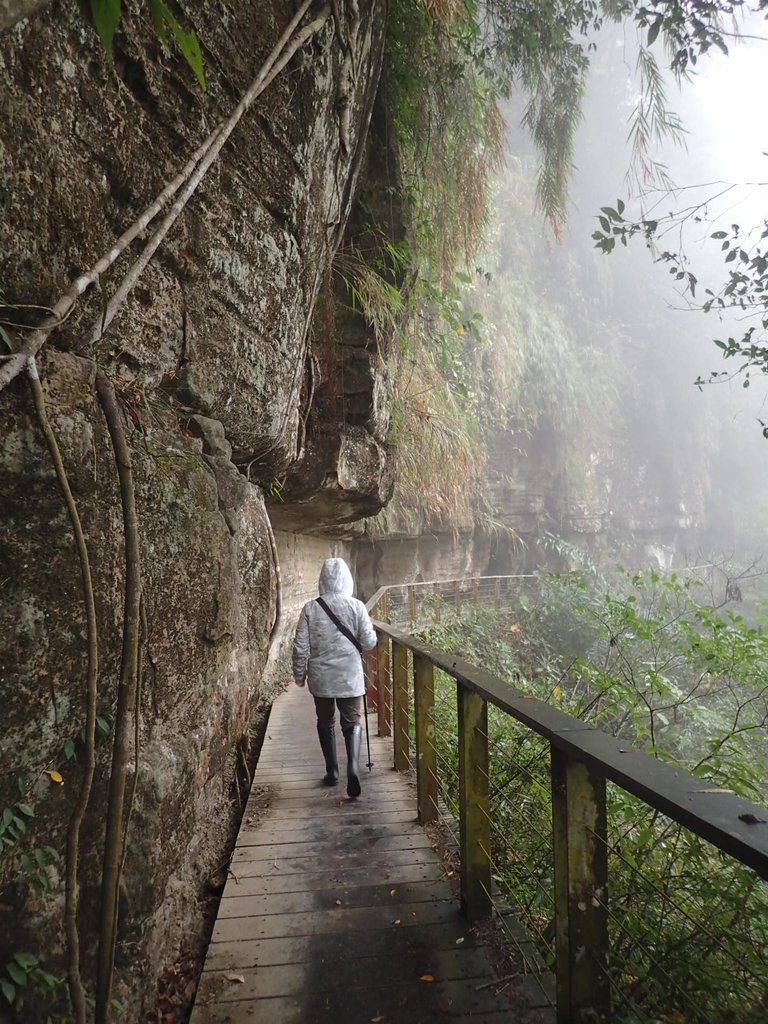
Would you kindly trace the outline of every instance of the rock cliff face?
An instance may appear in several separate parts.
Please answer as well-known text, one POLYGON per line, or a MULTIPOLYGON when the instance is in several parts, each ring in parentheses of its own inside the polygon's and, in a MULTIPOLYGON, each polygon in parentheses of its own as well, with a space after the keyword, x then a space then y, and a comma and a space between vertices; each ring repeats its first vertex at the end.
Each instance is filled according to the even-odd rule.
MULTIPOLYGON (((362 400, 338 403, 333 420, 309 415, 324 338, 316 308, 352 211, 380 74, 386 6, 378 0, 338 3, 339 20, 328 17, 243 119, 173 231, 102 338, 99 318, 121 275, 110 270, 53 335, 38 360, 46 404, 84 526, 94 578, 100 648, 98 714, 107 729, 113 719, 122 632, 124 539, 114 456, 94 388, 96 365, 106 367, 118 395, 135 474, 143 570, 138 765, 122 890, 116 994, 127 1004, 127 1019, 138 1020, 153 1002, 156 977, 196 927, 195 899, 216 866, 232 810, 229 792, 236 750, 260 703, 276 609, 275 561, 263 490, 299 466, 284 525, 302 527, 301 502, 313 504, 312 520, 327 525, 380 509, 392 487, 383 420, 366 396, 381 393, 370 339, 355 335, 348 391, 362 400)), ((185 65, 165 55, 145 25, 144 6, 129 4, 111 68, 77 5, 54 2, 0 34, 0 288, 4 321, 27 325, 85 269, 94 263, 180 167, 202 138, 236 103, 295 10, 291 3, 207 1, 188 6, 188 22, 203 42, 208 89, 202 94, 185 65)), ((46 869, 53 896, 10 885, 19 853, 37 846, 64 850, 66 826, 79 785, 85 654, 85 619, 74 537, 23 376, 0 393, 0 666, 4 705, 0 753, 0 809, 18 802, 17 778, 28 779, 29 831, 0 860, 0 963, 19 950, 43 952, 47 969, 62 975, 61 880, 55 862, 46 869)), ((81 870, 84 968, 89 989, 92 981, 92 923, 101 848, 110 741, 98 747, 97 781, 84 827, 81 870)), ((306 569, 306 589, 314 593, 316 570, 306 569)))
POLYGON ((491 515, 488 528, 396 529, 377 539, 360 538, 354 545, 359 587, 369 597, 382 585, 488 575, 529 573, 546 564, 559 564, 542 537, 548 533, 591 551, 598 561, 604 551, 612 563, 619 552, 626 565, 657 565, 660 569, 696 553, 696 544, 711 516, 707 492, 707 467, 704 459, 695 465, 686 463, 685 448, 638 443, 634 429, 640 421, 628 418, 629 430, 618 428, 612 437, 594 438, 594 450, 574 454, 564 451, 563 442, 545 421, 523 440, 512 430, 491 437, 485 488, 491 515))

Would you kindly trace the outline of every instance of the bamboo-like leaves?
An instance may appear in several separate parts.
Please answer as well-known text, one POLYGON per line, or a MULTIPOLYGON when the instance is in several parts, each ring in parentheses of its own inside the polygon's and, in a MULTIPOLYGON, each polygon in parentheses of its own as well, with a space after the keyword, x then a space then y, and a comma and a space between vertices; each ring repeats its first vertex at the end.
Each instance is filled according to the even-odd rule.
POLYGON ((206 86, 201 49, 194 31, 185 32, 162 0, 148 0, 149 7, 156 33, 166 50, 170 51, 168 29, 187 63, 195 74, 201 89, 205 92, 206 86))
POLYGON ((121 17, 121 0, 90 0, 91 11, 93 22, 103 47, 111 62, 113 39, 121 17))
MULTIPOLYGON (((163 0, 146 0, 156 35, 167 52, 171 52, 171 38, 196 77, 201 89, 205 92, 206 86, 201 47, 194 31, 185 31, 180 25, 163 0)), ((94 26, 109 60, 111 61, 114 37, 122 15, 121 0, 90 0, 91 13, 94 26)))

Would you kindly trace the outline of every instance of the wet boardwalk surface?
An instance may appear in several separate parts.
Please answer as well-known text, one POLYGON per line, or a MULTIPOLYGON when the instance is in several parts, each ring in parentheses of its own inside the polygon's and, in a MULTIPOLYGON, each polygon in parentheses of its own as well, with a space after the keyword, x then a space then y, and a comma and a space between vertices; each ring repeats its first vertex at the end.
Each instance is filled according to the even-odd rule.
POLYGON ((307 693, 294 687, 275 701, 200 985, 190 1024, 419 1024, 436 1021, 471 1021, 477 1024, 521 1024, 535 1018, 511 1008, 507 995, 496 992, 487 958, 464 922, 437 852, 416 820, 415 788, 410 780, 392 770, 392 741, 371 735, 372 773, 362 766, 367 759, 364 734, 361 751, 362 795, 353 802, 346 797, 344 744, 337 724, 337 741, 341 778, 338 788, 322 786, 323 762, 315 730, 313 702, 307 693))

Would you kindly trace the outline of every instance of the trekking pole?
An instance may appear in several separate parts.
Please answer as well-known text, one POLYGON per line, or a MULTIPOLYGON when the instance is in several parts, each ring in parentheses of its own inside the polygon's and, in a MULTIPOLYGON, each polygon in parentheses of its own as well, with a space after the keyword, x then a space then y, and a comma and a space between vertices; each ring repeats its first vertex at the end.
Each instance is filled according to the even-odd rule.
POLYGON ((365 725, 368 760, 367 766, 370 772, 372 770, 373 764, 371 757, 368 720, 367 692, 364 690, 364 711, 365 725))

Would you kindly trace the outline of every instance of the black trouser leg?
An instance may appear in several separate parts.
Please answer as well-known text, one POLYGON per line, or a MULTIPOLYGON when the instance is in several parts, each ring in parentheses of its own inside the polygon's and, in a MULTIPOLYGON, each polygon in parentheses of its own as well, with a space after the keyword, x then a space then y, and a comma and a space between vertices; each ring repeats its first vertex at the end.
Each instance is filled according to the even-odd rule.
POLYGON ((323 780, 326 785, 333 786, 337 784, 339 776, 334 729, 333 725, 318 725, 317 730, 326 765, 326 774, 323 780))
POLYGON ((362 730, 360 725, 354 725, 344 730, 344 734, 348 758, 347 771, 348 782, 347 787, 347 793, 349 797, 354 798, 360 795, 361 789, 359 777, 359 756, 362 730))

